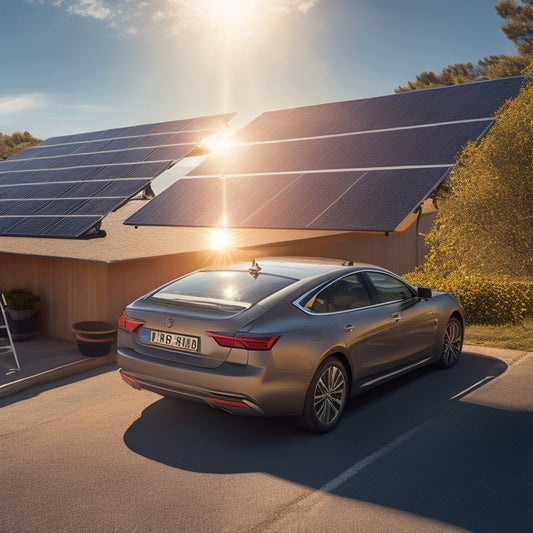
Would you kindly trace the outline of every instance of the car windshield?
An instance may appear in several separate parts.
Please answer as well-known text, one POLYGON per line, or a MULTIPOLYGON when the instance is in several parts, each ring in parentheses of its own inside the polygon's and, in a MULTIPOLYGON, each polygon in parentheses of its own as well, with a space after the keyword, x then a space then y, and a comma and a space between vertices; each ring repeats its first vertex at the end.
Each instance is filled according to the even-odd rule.
POLYGON ((178 279, 154 293, 151 297, 174 302, 237 308, 246 308, 296 281, 292 278, 262 273, 255 277, 247 271, 199 271, 178 279))

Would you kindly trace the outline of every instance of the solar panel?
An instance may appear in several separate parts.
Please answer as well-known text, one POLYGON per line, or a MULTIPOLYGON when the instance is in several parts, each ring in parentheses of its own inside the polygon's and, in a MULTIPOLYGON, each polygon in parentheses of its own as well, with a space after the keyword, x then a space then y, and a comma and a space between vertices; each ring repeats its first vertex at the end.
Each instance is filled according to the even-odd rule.
POLYGON ((5 235, 18 236, 26 236, 28 233, 38 235, 53 225, 56 219, 53 217, 40 217, 34 216, 32 217, 14 217, 13 221, 14 223, 7 229, 3 232, 5 235))
POLYGON ((2 210, 2 215, 30 215, 45 204, 47 201, 39 200, 28 200, 26 201, 20 201, 6 202, 9 204, 8 207, 2 210))
POLYGON ((83 200, 63 199, 55 201, 44 201, 42 206, 41 206, 33 212, 37 215, 67 215, 71 213, 83 203, 83 200))
POLYGON ((397 230, 403 222, 440 184, 453 166, 457 153, 469 142, 481 138, 494 122, 494 113, 506 100, 517 96, 525 77, 516 77, 397 94, 380 97, 312 106, 264 113, 236 133, 233 146, 214 154, 127 219, 124 223, 135 225, 218 226, 258 228, 287 228, 391 232, 397 230))
POLYGON ((141 125, 49 138, 38 146, 29 148, 0 163, 0 236, 44 236, 70 238, 80 237, 98 227, 105 216, 143 189, 156 177, 195 149, 201 141, 213 135, 232 118, 234 113, 174 121, 141 125))
POLYGON ((31 193, 26 196, 28 198, 34 197, 52 199, 66 195, 68 191, 74 187, 72 183, 51 183, 41 186, 36 187, 31 193))
POLYGON ((54 218, 52 224, 41 229, 38 235, 44 237, 64 237, 67 235, 75 234, 78 236, 83 236, 94 229, 101 222, 102 217, 89 216, 79 217, 69 216, 71 217, 62 217, 54 218))
POLYGON ((257 142, 358 132, 380 129, 391 129, 425 124, 472 120, 492 117, 495 110, 501 106, 506 100, 517 96, 524 77, 516 77, 420 90, 372 98, 275 111, 265 112, 234 135, 236 141, 257 142))

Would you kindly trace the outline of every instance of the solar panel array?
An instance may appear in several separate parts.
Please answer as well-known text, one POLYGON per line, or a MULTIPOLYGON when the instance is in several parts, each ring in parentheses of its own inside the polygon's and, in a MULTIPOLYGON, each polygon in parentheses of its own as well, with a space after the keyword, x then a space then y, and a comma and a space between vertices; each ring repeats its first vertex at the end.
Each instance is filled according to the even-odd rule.
POLYGON ((213 155, 126 220, 126 225, 219 226, 223 223, 229 227, 379 231, 396 231, 402 223, 442 182, 453 166, 457 154, 468 141, 480 139, 493 124, 495 111, 508 99, 518 95, 524 76, 402 93, 381 97, 312 106, 264 113, 237 133, 233 145, 213 155))
POLYGON ((148 186, 153 179, 194 150, 232 118, 234 114, 228 114, 134 126, 51 138, 37 146, 29 148, 0 163, 0 236, 22 236, 76 238, 98 230, 103 218, 148 186))

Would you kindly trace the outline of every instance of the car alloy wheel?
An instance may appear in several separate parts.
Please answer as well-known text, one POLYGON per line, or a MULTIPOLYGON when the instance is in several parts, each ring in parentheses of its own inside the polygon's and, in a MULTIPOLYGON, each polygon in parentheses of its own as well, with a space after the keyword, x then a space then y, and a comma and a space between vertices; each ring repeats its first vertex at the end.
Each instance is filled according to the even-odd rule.
POLYGON ((317 433, 324 433, 333 429, 339 421, 345 406, 348 395, 348 383, 346 371, 342 362, 336 357, 330 357, 323 362, 318 369, 310 385, 306 398, 303 415, 296 420, 309 431, 317 433))
POLYGON ((463 342, 463 328, 460 322, 455 318, 451 318, 446 327, 441 355, 439 359, 438 363, 441 368, 450 368, 456 364, 461 354, 463 342))

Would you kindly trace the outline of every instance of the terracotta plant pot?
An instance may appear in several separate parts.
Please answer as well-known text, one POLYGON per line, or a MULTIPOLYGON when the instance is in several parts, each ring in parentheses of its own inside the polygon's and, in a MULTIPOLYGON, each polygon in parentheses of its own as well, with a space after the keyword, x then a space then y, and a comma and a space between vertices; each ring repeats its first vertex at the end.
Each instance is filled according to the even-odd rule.
POLYGON ((84 321, 73 324, 72 329, 77 341, 78 348, 83 355, 91 357, 106 355, 109 351, 116 338, 116 327, 106 322, 94 321, 84 321))

